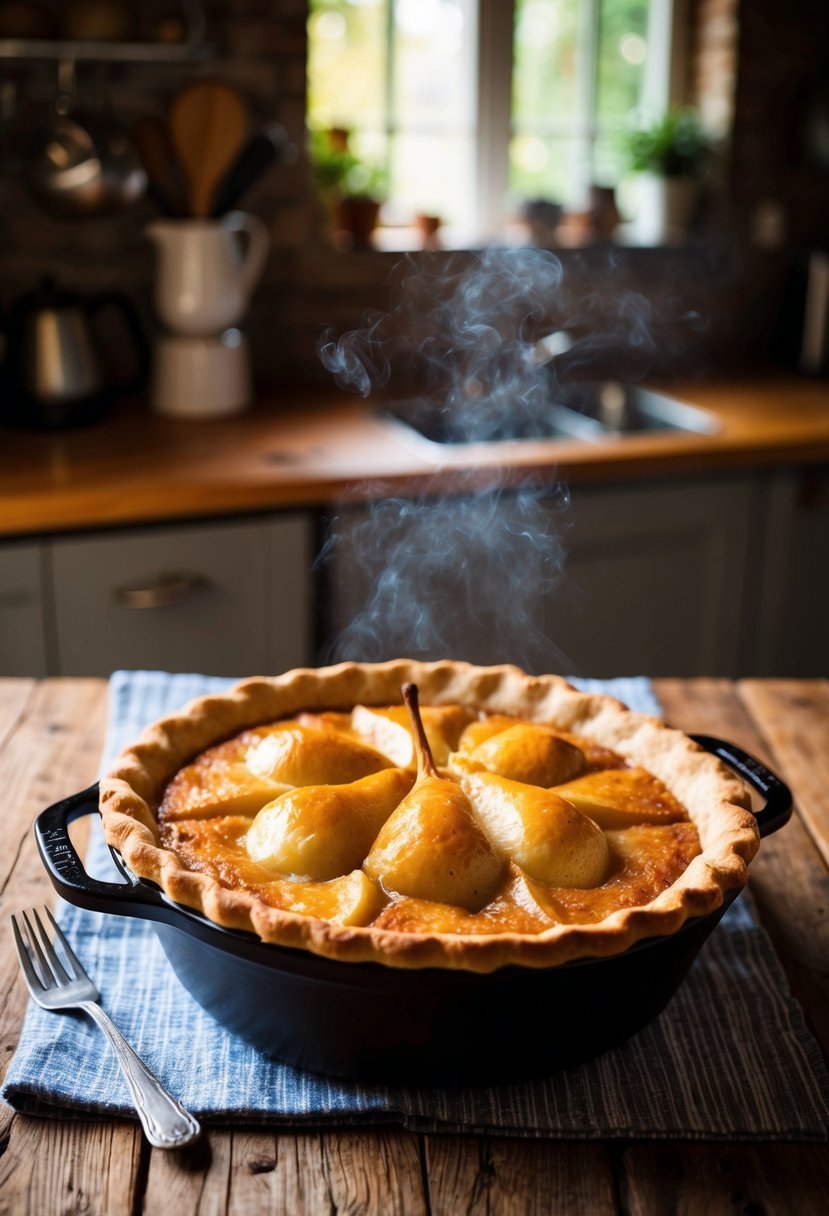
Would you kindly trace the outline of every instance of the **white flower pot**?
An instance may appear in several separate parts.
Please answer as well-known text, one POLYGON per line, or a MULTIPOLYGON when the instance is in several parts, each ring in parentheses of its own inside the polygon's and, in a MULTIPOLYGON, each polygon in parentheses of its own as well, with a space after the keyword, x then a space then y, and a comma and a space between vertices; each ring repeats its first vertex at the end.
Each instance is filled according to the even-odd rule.
POLYGON ((645 245, 658 245, 676 243, 683 240, 693 219, 698 197, 698 182, 692 178, 667 178, 649 174, 641 174, 638 180, 639 201, 636 216, 633 222, 633 233, 638 243, 645 245))

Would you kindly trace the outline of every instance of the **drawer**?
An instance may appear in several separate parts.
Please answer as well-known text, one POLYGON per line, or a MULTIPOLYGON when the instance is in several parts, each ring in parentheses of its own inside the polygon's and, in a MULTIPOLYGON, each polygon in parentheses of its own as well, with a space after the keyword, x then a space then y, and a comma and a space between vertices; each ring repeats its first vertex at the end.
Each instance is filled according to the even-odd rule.
POLYGON ((59 674, 67 675, 106 675, 117 668, 145 668, 239 676, 267 672, 308 662, 309 622, 307 604, 310 528, 303 515, 274 520, 143 530, 56 541, 51 546, 59 674))

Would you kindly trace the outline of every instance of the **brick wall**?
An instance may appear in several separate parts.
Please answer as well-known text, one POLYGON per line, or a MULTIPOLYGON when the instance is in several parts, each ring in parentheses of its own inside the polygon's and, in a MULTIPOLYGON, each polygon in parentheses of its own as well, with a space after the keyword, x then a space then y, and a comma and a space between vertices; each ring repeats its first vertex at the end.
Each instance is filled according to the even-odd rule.
POLYGON ((694 43, 691 58, 691 85, 692 99, 698 108, 706 130, 718 138, 727 138, 732 126, 738 66, 739 32, 739 0, 698 0, 691 15, 694 25, 694 43))
MULTIPOLYGON (((733 68, 735 18, 739 18, 740 60, 731 156, 726 182, 730 204, 725 241, 715 237, 690 250, 600 250, 564 253, 567 286, 573 298, 617 300, 626 292, 641 296, 659 327, 655 370, 687 373, 749 359, 767 349, 777 321, 787 274, 786 253, 751 250, 744 239, 750 209, 770 193, 782 197, 800 236, 827 223, 826 186, 815 194, 814 173, 801 167, 784 180, 792 161, 792 127, 805 63, 813 78, 818 69, 816 31, 829 25, 825 0, 803 0, 782 29, 772 0, 730 0, 698 0, 699 38, 694 71, 699 98, 718 88, 720 110, 734 83, 723 75, 733 68)), ((245 327, 250 337, 258 383, 264 388, 305 381, 329 381, 315 354, 316 337, 328 325, 339 331, 360 325, 366 310, 387 307, 397 254, 336 252, 325 239, 324 218, 314 196, 303 155, 272 170, 244 202, 268 224, 273 243, 267 267, 245 327)), ((207 9, 220 54, 209 63, 112 65, 98 72, 89 66, 79 72, 80 95, 103 91, 126 121, 141 113, 163 113, 182 84, 204 76, 231 81, 243 91, 257 120, 281 122, 299 150, 304 146, 306 0, 212 0, 207 9)), ((85 293, 111 287, 128 291, 137 302, 148 330, 152 330, 153 253, 141 230, 156 212, 148 199, 124 216, 71 223, 51 219, 33 204, 20 181, 20 141, 10 139, 8 122, 0 154, 0 306, 34 285, 45 271, 57 276, 65 286, 85 293)), ((54 94, 54 63, 3 64, 4 78, 15 81, 18 97, 18 128, 24 132, 27 112, 50 104, 54 94)), ((143 19, 176 5, 150 0, 139 9, 143 19)))
POLYGON ((810 151, 807 133, 810 109, 819 86, 829 90, 829 4, 824 0, 798 0, 797 4, 785 5, 776 0, 741 0, 739 7, 739 68, 729 170, 728 193, 736 219, 751 217, 760 203, 777 205, 789 245, 796 247, 829 241, 829 164, 818 168, 810 151))

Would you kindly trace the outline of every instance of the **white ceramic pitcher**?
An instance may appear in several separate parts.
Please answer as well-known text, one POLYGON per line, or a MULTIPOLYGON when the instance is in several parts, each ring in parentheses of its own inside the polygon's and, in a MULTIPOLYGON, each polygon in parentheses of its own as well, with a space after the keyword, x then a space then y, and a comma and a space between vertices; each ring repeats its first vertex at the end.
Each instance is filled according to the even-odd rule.
POLYGON ((201 337, 216 335, 241 321, 263 269, 269 246, 267 228, 257 217, 241 212, 231 212, 216 220, 158 220, 148 225, 146 231, 160 253, 156 280, 155 303, 159 318, 174 334, 201 337))

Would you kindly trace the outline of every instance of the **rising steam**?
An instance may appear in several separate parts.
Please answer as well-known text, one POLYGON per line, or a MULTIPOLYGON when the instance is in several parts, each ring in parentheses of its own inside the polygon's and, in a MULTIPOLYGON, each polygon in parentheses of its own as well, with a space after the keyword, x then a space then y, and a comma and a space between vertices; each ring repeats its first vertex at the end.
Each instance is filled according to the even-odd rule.
POLYGON ((517 489, 498 487, 447 496, 425 494, 415 498, 384 497, 367 507, 345 511, 334 520, 321 560, 330 564, 341 612, 340 632, 326 659, 378 661, 403 655, 423 659, 453 657, 483 664, 510 660, 530 670, 561 669, 564 660, 543 627, 548 604, 559 586, 564 558, 562 514, 569 500, 564 486, 525 485, 517 489))
POLYGON ((538 340, 550 330, 549 309, 558 300, 562 278, 561 262, 550 252, 535 249, 489 250, 472 258, 461 254, 455 259, 428 258, 416 271, 407 263, 391 311, 371 317, 365 327, 335 338, 327 331, 319 343, 320 358, 339 386, 366 395, 383 391, 386 396, 404 395, 410 409, 443 420, 459 441, 491 437, 487 432, 495 421, 540 413, 549 397, 550 376, 539 360, 538 340))
MULTIPOLYGON (((548 250, 492 248, 478 255, 424 259, 417 268, 405 263, 390 311, 369 318, 364 328, 336 337, 328 331, 319 342, 319 356, 340 387, 380 399, 428 433, 456 442, 542 435, 556 385, 576 378, 642 378, 652 350, 647 302, 628 293, 613 326, 591 324, 589 299, 574 308, 564 292, 562 262, 548 250)), ((568 494, 562 485, 490 483, 485 491, 453 474, 416 498, 387 497, 374 486, 370 505, 344 511, 333 521, 321 559, 337 586, 337 601, 343 608, 328 659, 380 660, 400 655, 422 658, 457 657, 481 663, 513 661, 533 671, 568 668, 545 626, 562 578, 568 494)))

